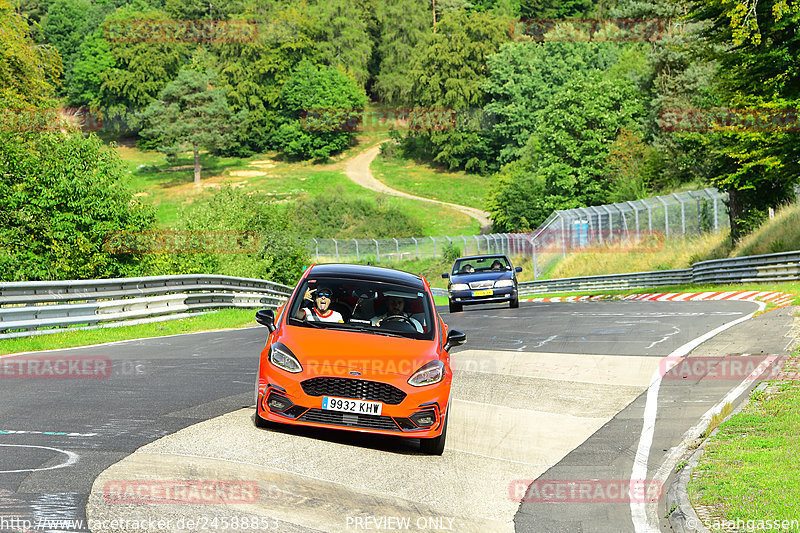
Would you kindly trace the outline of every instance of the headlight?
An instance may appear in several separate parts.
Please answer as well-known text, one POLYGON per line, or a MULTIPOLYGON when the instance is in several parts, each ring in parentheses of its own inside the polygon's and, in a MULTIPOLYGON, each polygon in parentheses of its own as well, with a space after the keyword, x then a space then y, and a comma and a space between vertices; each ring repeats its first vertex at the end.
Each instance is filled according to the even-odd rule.
POLYGON ((499 280, 494 283, 494 287, 513 287, 513 280, 499 280))
POLYGON ((279 343, 276 343, 271 346, 269 354, 269 361, 277 367, 292 373, 298 373, 302 371, 302 367, 298 360, 290 350, 285 346, 279 343))
POLYGON ((444 365, 441 361, 437 360, 426 364, 416 371, 408 381, 410 385, 419 387, 440 382, 444 376, 444 365))
POLYGON ((456 291, 463 290, 469 290, 469 288, 467 284, 461 283, 456 283, 451 285, 450 290, 456 291))

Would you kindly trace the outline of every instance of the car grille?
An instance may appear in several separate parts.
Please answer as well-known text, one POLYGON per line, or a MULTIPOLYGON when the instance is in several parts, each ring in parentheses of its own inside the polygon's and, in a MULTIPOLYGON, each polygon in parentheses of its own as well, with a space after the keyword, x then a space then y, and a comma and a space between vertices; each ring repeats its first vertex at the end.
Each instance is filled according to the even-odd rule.
POLYGON ((472 289, 486 289, 491 288, 495 285, 493 280, 484 280, 482 281, 470 282, 468 286, 472 289))
POLYGON ((298 420, 307 422, 371 429, 400 432, 401 430, 391 417, 338 412, 312 408, 302 415, 298 420))
POLYGON ((358 379, 340 378, 319 377, 304 381, 300 384, 306 394, 312 396, 321 396, 325 395, 339 397, 381 402, 391 405, 399 405, 405 398, 407 393, 389 384, 358 379))

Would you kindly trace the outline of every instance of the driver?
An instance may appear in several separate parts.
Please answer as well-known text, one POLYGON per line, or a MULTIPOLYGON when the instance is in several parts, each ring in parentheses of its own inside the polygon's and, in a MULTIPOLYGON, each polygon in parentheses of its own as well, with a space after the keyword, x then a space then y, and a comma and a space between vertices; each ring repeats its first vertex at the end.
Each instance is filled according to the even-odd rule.
POLYGON ((423 327, 419 321, 412 317, 410 313, 406 313, 404 309, 405 305, 405 299, 397 296, 387 296, 386 302, 387 310, 385 314, 378 316, 372 318, 371 323, 374 326, 380 326, 383 320, 393 321, 394 320, 410 323, 419 333, 423 333, 423 327))
POLYGON ((336 311, 330 309, 333 294, 331 289, 324 287, 319 287, 314 290, 307 289, 304 295, 305 300, 313 300, 315 306, 311 309, 302 307, 298 310, 295 316, 301 320, 320 322, 331 322, 344 323, 342 315, 336 311))

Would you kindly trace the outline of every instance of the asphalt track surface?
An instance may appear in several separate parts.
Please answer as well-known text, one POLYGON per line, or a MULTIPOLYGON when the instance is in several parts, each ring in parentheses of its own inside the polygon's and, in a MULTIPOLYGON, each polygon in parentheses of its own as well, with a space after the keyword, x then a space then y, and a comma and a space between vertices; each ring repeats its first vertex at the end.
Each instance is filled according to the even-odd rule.
MULTIPOLYGON (((319 494, 313 505, 283 502, 286 512, 275 519, 273 531, 337 531, 380 530, 354 521, 353 516, 432 518, 421 528, 412 521, 410 530, 451 531, 635 531, 629 503, 572 501, 555 504, 538 502, 530 481, 620 480, 629 478, 642 431, 647 385, 661 359, 689 341, 757 310, 753 302, 712 301, 708 302, 642 302, 522 303, 519 309, 491 306, 468 307, 461 313, 443 316, 450 326, 468 333, 468 343, 455 351, 454 403, 446 453, 439 458, 420 455, 414 440, 370 437, 336 431, 256 430, 251 421, 256 361, 266 337, 264 328, 194 334, 133 341, 47 353, 48 358, 108 357, 111 371, 104 379, 16 379, 0 376, 0 520, 19 520, 86 519, 88 496, 101 477, 166 468, 165 463, 149 463, 141 457, 167 457, 175 469, 165 479, 177 479, 214 461, 205 446, 224 450, 224 460, 251 468, 269 468, 272 485, 319 494), (352 499, 334 496, 352 488, 352 499), (150 455, 134 453, 144 446, 150 455), (246 449, 257 441, 257 452, 246 449)), ((680 442, 682 434, 737 383, 693 377, 665 381, 660 391, 658 420, 647 464, 648 479, 655 476, 669 450, 680 442)), ((773 313, 744 322, 696 349, 710 346, 710 355, 780 353, 792 318, 773 313)), ((104 507, 102 500, 89 518, 124 516, 131 506, 104 507)), ((88 528, 39 528, 35 531, 89 531, 88 528)), ((270 510, 257 505, 249 511, 268 515, 270 510)), ((33 355, 0 358, 2 364, 33 355)), ((0 524, 0 531, 24 531, 0 524)))

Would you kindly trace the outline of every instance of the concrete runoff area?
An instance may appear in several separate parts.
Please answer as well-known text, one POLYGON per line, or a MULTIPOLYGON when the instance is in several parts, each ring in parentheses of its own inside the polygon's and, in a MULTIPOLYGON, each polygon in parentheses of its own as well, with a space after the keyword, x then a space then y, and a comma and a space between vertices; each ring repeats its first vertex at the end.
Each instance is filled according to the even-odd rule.
POLYGON ((379 517, 409 518, 412 526, 425 524, 425 531, 514 531, 513 520, 519 504, 510 497, 509 490, 515 480, 539 476, 593 434, 644 390, 660 361, 654 357, 595 355, 580 358, 570 354, 526 353, 531 362, 525 365, 519 352, 465 350, 454 354, 455 382, 446 450, 442 458, 420 455, 412 441, 365 436, 352 433, 285 428, 262 430, 253 427, 253 409, 243 409, 190 427, 146 445, 101 474, 95 482, 87 508, 87 517, 96 521, 112 517, 137 521, 154 515, 188 519, 196 515, 265 516, 282 524, 322 531, 353 531, 356 518, 379 517), (258 482, 258 504, 199 507, 195 505, 120 505, 107 502, 102 493, 111 481, 240 479, 258 482), (564 413, 564 406, 578 390, 583 397, 602 399, 587 415, 576 412, 564 413), (491 379, 491 398, 480 396, 479 381, 491 379), (538 365, 546 369, 547 378, 533 376, 538 365), (544 391, 535 397, 520 396, 520 391, 544 391), (479 372, 458 369, 481 368, 479 372))
MULTIPOLYGON (((59 517, 111 520, 93 531, 175 531, 203 529, 186 519, 229 519, 259 512, 261 530, 296 532, 398 529, 437 531, 633 531, 629 504, 554 505, 519 503, 519 480, 629 478, 642 429, 646 387, 659 361, 684 343, 754 311, 752 302, 714 302, 645 302, 521 303, 519 310, 501 306, 474 306, 452 315, 439 308, 449 326, 467 333, 469 342, 452 353, 456 375, 447 448, 441 458, 421 455, 416 440, 295 427, 261 430, 252 426, 255 362, 267 336, 264 328, 199 333, 48 352, 55 357, 108 357, 114 369, 106 379, 3 379, 0 388, 0 515, 32 519, 59 517), (258 502, 142 504, 124 504, 105 497, 106 482, 135 480, 229 480, 257 486, 258 502), (137 528, 119 521, 134 516, 185 521, 161 527, 148 522, 137 528)), ((654 477, 669 462, 665 458, 703 413, 727 394, 733 383, 703 379, 664 381, 658 400, 658 418, 648 462, 648 477, 654 477)), ((702 344, 689 357, 773 353, 785 349, 792 319, 783 308, 746 321, 702 344)))

